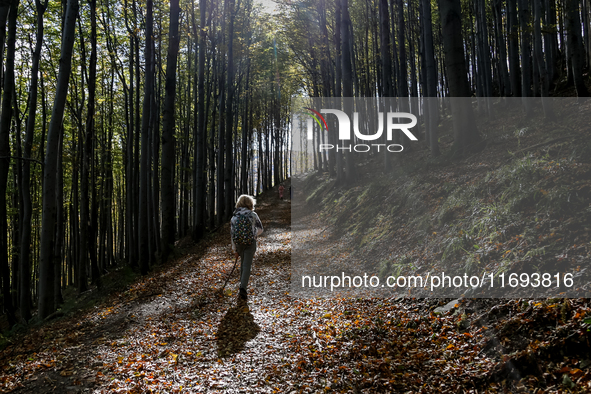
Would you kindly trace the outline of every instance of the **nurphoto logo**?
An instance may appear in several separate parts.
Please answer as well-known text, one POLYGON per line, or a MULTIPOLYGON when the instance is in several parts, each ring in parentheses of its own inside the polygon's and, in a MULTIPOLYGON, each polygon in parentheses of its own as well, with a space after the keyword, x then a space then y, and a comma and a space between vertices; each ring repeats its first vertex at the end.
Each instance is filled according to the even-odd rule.
MULTIPOLYGON (((394 130, 399 130, 412 141, 418 140, 410 131, 417 123, 417 119, 415 115, 405 112, 378 112, 377 120, 378 128, 376 132, 372 134, 364 133, 360 132, 360 117, 358 112, 353 112, 353 131, 357 139, 364 141, 376 141, 382 137, 384 130, 384 122, 386 125, 386 141, 393 141, 394 130), (410 119, 409 123, 398 123, 404 119, 410 119)), ((338 139, 344 142, 351 140, 351 121, 349 116, 343 111, 334 109, 321 109, 320 112, 308 107, 304 108, 311 112, 311 116, 307 122, 307 140, 313 140, 313 120, 315 120, 321 131, 323 125, 328 133, 329 129, 326 121, 322 114, 331 114, 336 116, 338 123, 338 139)), ((375 143, 367 144, 333 144, 325 143, 318 146, 320 152, 330 150, 356 152, 368 152, 373 149, 379 152, 384 149, 390 152, 401 152, 404 147, 400 144, 375 143)))

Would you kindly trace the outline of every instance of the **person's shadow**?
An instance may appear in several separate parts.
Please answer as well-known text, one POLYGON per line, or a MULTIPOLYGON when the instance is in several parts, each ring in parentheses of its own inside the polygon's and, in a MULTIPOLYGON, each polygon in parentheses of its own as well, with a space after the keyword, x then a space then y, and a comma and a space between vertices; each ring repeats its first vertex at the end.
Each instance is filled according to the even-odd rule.
POLYGON ((228 357, 243 350, 247 341, 255 338, 260 331, 260 327, 256 324, 247 304, 245 301, 239 300, 236 305, 228 310, 221 321, 216 334, 218 351, 218 355, 223 358, 228 357))

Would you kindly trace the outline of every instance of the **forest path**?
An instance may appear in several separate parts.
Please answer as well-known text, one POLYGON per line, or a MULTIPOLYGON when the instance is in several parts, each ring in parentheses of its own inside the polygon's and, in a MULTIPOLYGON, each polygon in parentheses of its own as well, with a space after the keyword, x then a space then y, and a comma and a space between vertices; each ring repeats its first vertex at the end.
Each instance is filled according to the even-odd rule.
MULTIPOLYGON (((217 295, 233 264, 228 224, 172 263, 157 269, 122 292, 114 294, 92 310, 33 329, 0 352, 0 391, 19 393, 104 393, 185 392, 189 393, 396 392, 481 392, 485 390, 513 392, 556 392, 563 389, 564 373, 580 387, 589 388, 591 375, 587 368, 591 361, 575 354, 587 354, 585 328, 573 320, 550 332, 547 324, 559 322, 567 301, 559 309, 554 303, 529 300, 468 300, 460 302, 447 313, 436 315, 433 310, 442 300, 390 299, 298 299, 290 297, 290 201, 280 201, 276 192, 269 192, 259 199, 256 209, 266 229, 259 241, 250 283, 248 303, 238 301, 238 267, 231 277, 224 296, 217 295)), ((583 300, 573 300, 568 307, 581 310, 583 300)))
POLYGON ((296 355, 286 352, 292 337, 297 337, 301 327, 292 321, 296 314, 293 300, 289 298, 290 260, 290 200, 279 200, 277 191, 270 191, 260 198, 256 208, 265 229, 259 240, 249 288, 248 303, 238 301, 239 264, 234 272, 222 297, 217 293, 231 269, 233 262, 229 245, 229 225, 225 225, 215 236, 195 246, 189 254, 151 274, 122 293, 113 295, 101 306, 80 316, 55 323, 29 333, 20 344, 8 347, 3 354, 4 375, 0 375, 4 389, 13 389, 19 393, 65 392, 70 393, 87 391, 108 392, 115 390, 142 392, 149 390, 166 391, 185 390, 207 392, 218 389, 225 390, 273 391, 271 384, 264 377, 282 365, 291 365, 296 355))

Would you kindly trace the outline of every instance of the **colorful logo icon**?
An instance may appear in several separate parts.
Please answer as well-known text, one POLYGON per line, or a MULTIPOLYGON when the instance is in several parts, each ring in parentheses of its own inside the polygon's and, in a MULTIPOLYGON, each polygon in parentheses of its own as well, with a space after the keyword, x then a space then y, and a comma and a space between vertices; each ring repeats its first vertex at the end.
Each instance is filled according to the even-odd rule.
POLYGON ((317 111, 313 109, 308 107, 303 107, 312 113, 311 115, 315 120, 321 129, 322 129, 322 125, 320 122, 321 119, 328 133, 328 127, 326 122, 323 116, 317 111))

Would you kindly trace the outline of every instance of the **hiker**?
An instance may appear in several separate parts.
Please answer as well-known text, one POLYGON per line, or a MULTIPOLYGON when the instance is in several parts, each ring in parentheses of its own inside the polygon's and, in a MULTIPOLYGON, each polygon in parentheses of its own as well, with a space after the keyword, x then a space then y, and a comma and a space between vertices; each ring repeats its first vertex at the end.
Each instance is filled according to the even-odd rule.
POLYGON ((254 211, 256 201, 252 196, 246 195, 241 195, 238 199, 236 205, 236 209, 231 220, 231 229, 232 249, 237 259, 239 255, 241 259, 239 297, 243 300, 247 300, 247 287, 250 275, 253 258, 256 250, 256 242, 257 238, 263 231, 263 226, 258 216, 254 211))
POLYGON ((284 187, 283 184, 280 184, 279 189, 278 187, 279 195, 280 199, 283 200, 284 187))

